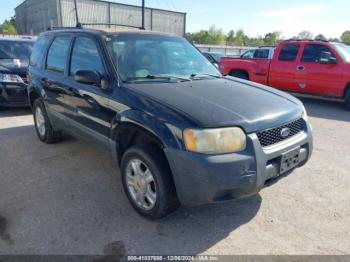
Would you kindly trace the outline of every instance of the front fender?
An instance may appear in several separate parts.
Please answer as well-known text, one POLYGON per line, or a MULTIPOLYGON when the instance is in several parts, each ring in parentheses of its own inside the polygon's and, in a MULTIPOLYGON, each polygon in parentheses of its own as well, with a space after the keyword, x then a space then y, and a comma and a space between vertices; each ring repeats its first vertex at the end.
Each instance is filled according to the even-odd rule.
POLYGON ((183 148, 182 143, 182 130, 174 126, 169 123, 166 123, 151 115, 141 111, 135 110, 127 110, 117 115, 113 121, 112 126, 112 132, 111 136, 114 141, 117 133, 125 124, 132 124, 147 131, 159 139, 163 146, 168 148, 181 149, 183 148))

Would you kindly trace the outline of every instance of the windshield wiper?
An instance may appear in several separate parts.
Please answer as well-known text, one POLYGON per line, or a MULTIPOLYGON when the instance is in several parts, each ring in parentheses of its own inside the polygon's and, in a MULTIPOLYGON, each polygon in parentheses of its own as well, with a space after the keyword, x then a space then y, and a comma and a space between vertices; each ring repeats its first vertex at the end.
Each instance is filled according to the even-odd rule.
POLYGON ((211 74, 207 73, 202 73, 198 74, 192 74, 190 77, 190 79, 193 79, 197 77, 204 76, 209 76, 215 78, 222 78, 222 76, 218 75, 211 74))
POLYGON ((129 81, 146 80, 144 79, 156 80, 174 80, 172 79, 183 81, 190 81, 192 80, 188 78, 184 78, 176 76, 169 75, 165 76, 148 75, 144 77, 130 77, 126 80, 129 82, 129 81))

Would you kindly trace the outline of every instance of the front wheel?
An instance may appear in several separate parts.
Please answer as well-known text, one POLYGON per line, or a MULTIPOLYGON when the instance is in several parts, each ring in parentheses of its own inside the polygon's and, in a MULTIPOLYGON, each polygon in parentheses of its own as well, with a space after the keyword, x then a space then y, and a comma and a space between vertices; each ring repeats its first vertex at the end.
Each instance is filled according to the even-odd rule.
POLYGON ((130 148, 124 155, 122 161, 122 176, 123 186, 129 200, 136 211, 141 215, 149 219, 158 219, 164 217, 173 212, 179 207, 179 203, 177 199, 175 187, 172 178, 171 172, 164 155, 162 153, 158 148, 152 145, 141 145, 130 148))
POLYGON ((34 103, 33 108, 34 122, 37 134, 40 140, 45 143, 49 144, 57 142, 61 140, 63 136, 62 132, 60 131, 55 131, 52 126, 49 119, 46 111, 45 106, 41 99, 37 99, 34 103))
POLYGON ((350 110, 350 89, 348 90, 347 91, 345 97, 345 108, 348 110, 350 110))

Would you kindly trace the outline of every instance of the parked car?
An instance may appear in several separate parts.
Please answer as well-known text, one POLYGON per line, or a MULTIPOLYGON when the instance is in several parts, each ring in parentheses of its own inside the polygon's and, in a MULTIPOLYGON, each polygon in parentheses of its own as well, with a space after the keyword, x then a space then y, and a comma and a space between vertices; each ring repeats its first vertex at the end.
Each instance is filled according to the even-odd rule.
POLYGON ((350 109, 350 47, 340 43, 332 43, 324 41, 299 41, 289 40, 279 44, 272 59, 255 59, 251 60, 239 59, 222 59, 220 63, 220 69, 223 74, 229 75, 268 85, 281 90, 297 94, 317 96, 325 98, 335 98, 344 101, 346 106, 350 109))
POLYGON ((203 55, 213 64, 217 67, 219 67, 219 62, 222 57, 223 57, 223 54, 222 53, 206 52, 202 52, 203 55))
POLYGON ((143 216, 153 219, 162 217, 176 210, 180 204, 187 206, 196 206, 209 203, 218 203, 258 193, 269 180, 278 178, 305 164, 311 156, 313 146, 311 129, 305 109, 300 101, 289 95, 267 87, 231 77, 225 77, 194 47, 183 38, 159 33, 143 31, 128 31, 113 33, 83 29, 49 31, 40 35, 33 52, 29 69, 30 83, 28 87, 29 100, 32 106, 37 135, 42 142, 51 143, 61 141, 63 131, 90 143, 113 155, 120 167, 124 189, 133 207, 143 216))
POLYGON ((34 42, 35 41, 30 39, 4 38, 0 38, 0 107, 14 107, 29 106, 26 89, 27 85, 27 73, 29 60, 34 42))

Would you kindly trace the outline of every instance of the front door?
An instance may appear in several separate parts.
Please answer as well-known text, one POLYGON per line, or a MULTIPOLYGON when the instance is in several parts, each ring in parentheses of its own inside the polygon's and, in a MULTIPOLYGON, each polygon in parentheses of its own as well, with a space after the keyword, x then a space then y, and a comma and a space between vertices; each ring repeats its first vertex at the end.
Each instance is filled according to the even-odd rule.
POLYGON ((75 129, 77 135, 86 140, 93 143, 103 149, 108 149, 111 124, 114 116, 113 112, 109 109, 108 91, 103 90, 100 85, 94 85, 84 84, 76 82, 74 78, 77 71, 84 70, 94 71, 103 77, 106 77, 106 72, 98 43, 94 38, 85 36, 77 36, 72 47, 67 87, 67 91, 65 95, 67 120, 69 123, 68 125, 75 129))
POLYGON ((299 92, 324 96, 337 97, 343 96, 344 84, 342 80, 343 72, 342 66, 338 63, 341 63, 341 59, 336 57, 336 53, 331 50, 328 46, 322 44, 315 43, 311 44, 306 44, 297 67, 296 77, 298 85, 299 92), (332 57, 336 63, 327 63, 325 64, 321 63, 321 57, 332 57))

